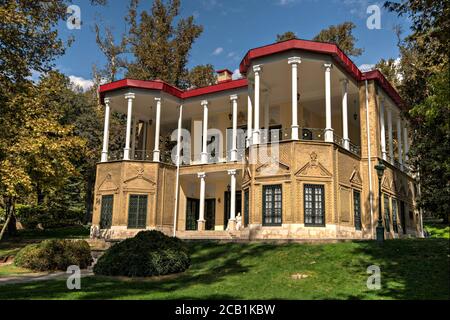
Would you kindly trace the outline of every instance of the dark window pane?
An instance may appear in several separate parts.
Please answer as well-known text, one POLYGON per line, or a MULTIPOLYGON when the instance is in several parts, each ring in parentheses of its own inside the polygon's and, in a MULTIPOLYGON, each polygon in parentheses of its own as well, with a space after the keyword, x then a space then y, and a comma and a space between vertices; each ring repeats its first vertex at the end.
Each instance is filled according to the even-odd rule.
POLYGON ((314 226, 325 226, 324 193, 324 185, 304 185, 304 215, 305 225, 314 226))
POLYGON ((361 222, 361 196, 360 192, 356 191, 354 191, 354 214, 355 228, 356 230, 360 230, 362 229, 361 222))
POLYGON ((384 195, 384 203, 385 221, 385 228, 387 232, 390 232, 390 214, 389 201, 389 197, 386 195, 384 195))
POLYGON ((281 185, 272 185, 270 186, 263 186, 263 225, 282 225, 282 194, 281 185))
POLYGON ((113 204, 114 195, 104 195, 103 197, 102 195, 101 210, 100 225, 100 229, 107 229, 111 228, 112 224, 113 204))
POLYGON ((146 227, 147 208, 148 200, 148 196, 144 195, 130 195, 129 203, 128 222, 128 228, 143 229, 146 227))

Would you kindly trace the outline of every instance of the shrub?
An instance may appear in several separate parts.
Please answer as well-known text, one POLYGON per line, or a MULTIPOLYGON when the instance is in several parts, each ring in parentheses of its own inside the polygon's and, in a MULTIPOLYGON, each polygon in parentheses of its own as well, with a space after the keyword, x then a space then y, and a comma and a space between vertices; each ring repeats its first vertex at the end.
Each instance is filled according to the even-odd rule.
POLYGON ((185 271, 190 265, 190 259, 188 249, 180 239, 173 237, 169 237, 158 231, 144 231, 139 233, 133 238, 127 239, 115 245, 106 251, 99 259, 94 268, 94 273, 99 275, 137 277, 144 277, 177 273, 185 271))
POLYGON ((28 245, 18 252, 15 258, 15 265, 21 267, 31 269, 37 271, 51 271, 60 270, 65 271, 70 265, 76 265, 83 269, 87 268, 93 261, 89 245, 86 241, 54 240, 47 240, 37 244, 28 245))
POLYGON ((56 207, 49 207, 42 205, 17 205, 16 210, 16 216, 25 228, 30 229, 34 229, 40 223, 46 229, 57 228, 61 227, 72 226, 81 222, 84 214, 80 211, 72 210, 68 210, 56 207))

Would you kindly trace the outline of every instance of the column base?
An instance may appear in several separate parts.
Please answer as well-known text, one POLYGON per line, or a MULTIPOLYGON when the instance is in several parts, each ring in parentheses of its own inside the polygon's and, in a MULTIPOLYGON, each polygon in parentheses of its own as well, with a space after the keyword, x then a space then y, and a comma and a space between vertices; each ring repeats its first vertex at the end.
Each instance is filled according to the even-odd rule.
POLYGON ((198 220, 197 223, 198 223, 198 227, 197 230, 200 231, 205 231, 206 220, 198 220))
POLYGON ((124 151, 124 158, 122 159, 126 160, 130 160, 130 150, 129 148, 125 148, 124 151))
POLYGON ((292 126, 291 127, 292 131, 291 135, 291 139, 294 140, 299 140, 299 127, 298 125, 294 125, 292 126))
POLYGON ((346 150, 350 150, 350 139, 345 139, 344 137, 343 141, 343 145, 346 150))
POLYGON ((330 128, 326 128, 325 131, 325 142, 334 142, 334 130, 330 128))
POLYGON ((254 145, 258 145, 260 142, 260 132, 259 130, 255 130, 253 133, 253 143, 254 145))
POLYGON ((106 151, 102 152, 101 161, 102 162, 108 162, 108 152, 104 152, 106 151))
POLYGON ((208 153, 204 152, 202 152, 201 155, 201 163, 203 164, 207 164, 208 162, 208 153))
POLYGON ((237 222, 235 218, 231 218, 233 219, 229 219, 228 224, 226 230, 227 231, 236 231, 236 222, 237 222))
POLYGON ((153 161, 156 162, 160 162, 160 151, 158 150, 154 150, 153 153, 153 161))

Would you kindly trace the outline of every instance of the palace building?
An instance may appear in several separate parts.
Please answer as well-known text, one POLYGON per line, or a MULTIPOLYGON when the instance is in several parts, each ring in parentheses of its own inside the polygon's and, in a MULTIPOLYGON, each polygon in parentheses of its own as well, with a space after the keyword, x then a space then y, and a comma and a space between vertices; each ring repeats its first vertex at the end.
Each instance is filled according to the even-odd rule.
POLYGON ((380 211, 387 238, 423 235, 422 218, 415 205, 418 188, 408 166, 408 153, 410 142, 408 123, 402 116, 407 107, 394 89, 379 71, 363 72, 334 44, 300 40, 291 40, 249 50, 240 65, 241 79, 233 80, 230 70, 218 70, 217 84, 184 91, 159 80, 145 81, 126 79, 102 85, 99 92, 105 109, 104 141, 101 161, 97 166, 94 209, 91 236, 106 239, 122 239, 133 236, 141 230, 156 230, 185 239, 255 240, 374 239, 380 211), (112 111, 126 115, 125 142, 123 152, 109 152, 109 124, 112 111), (379 209, 379 183, 375 165, 381 161, 386 167, 381 183, 382 205, 379 209))

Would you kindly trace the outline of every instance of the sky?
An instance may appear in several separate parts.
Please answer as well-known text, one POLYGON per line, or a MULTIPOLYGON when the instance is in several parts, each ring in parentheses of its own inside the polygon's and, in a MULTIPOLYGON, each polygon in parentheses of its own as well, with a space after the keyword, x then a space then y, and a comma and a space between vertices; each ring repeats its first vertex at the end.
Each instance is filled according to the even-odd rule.
MULTIPOLYGON (((212 64, 217 70, 227 68, 236 73, 242 59, 249 49, 269 44, 275 42, 276 35, 289 31, 294 31, 299 39, 311 39, 324 28, 350 20, 355 24, 354 35, 357 39, 357 46, 364 49, 364 53, 358 57, 351 57, 357 66, 376 64, 381 58, 397 58, 399 54, 396 44, 397 39, 393 29, 395 25, 400 25, 406 34, 409 30, 410 21, 386 10, 382 7, 383 1, 356 0, 181 0, 181 17, 194 16, 196 23, 204 26, 204 31, 193 45, 190 55, 188 68, 200 64, 212 64), (378 5, 381 10, 381 29, 371 29, 367 28, 367 20, 372 13, 367 13, 367 8, 372 5, 378 5)), ((90 0, 73 0, 73 4, 78 5, 81 11, 81 29, 69 30, 65 22, 60 23, 58 28, 61 37, 67 40, 71 35, 75 40, 64 56, 57 59, 56 66, 63 73, 71 77, 72 81, 86 88, 91 84, 93 63, 102 68, 106 61, 96 44, 95 39, 94 24, 98 24, 111 27, 118 40, 126 31, 125 16, 128 12, 129 0, 108 0, 107 6, 91 6, 90 0)), ((141 0, 140 9, 151 10, 152 0, 141 0)))

